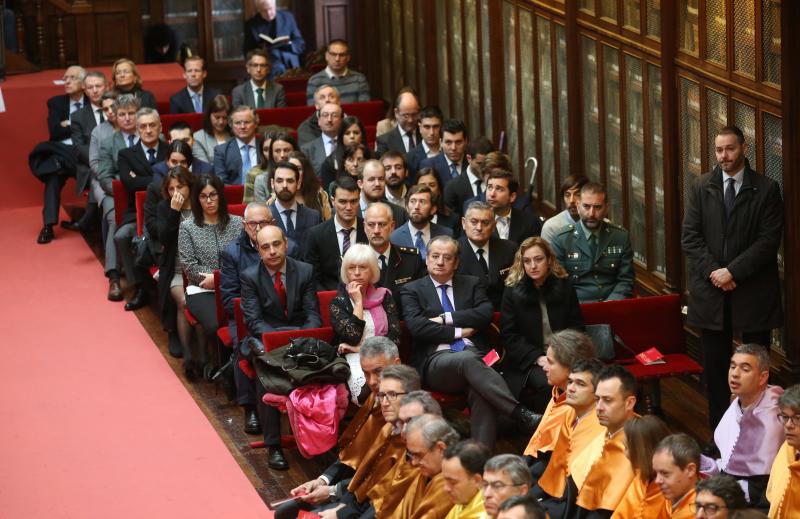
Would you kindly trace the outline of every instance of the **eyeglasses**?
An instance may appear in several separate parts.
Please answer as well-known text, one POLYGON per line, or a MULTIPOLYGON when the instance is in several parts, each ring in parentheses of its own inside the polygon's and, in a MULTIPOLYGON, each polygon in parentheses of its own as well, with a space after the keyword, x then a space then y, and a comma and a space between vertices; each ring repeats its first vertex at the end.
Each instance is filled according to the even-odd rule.
POLYGON ((430 452, 428 451, 427 451, 423 453, 413 453, 407 450, 406 451, 405 456, 407 461, 411 463, 415 462, 419 462, 430 452))
POLYGON ((710 504, 712 503, 704 504, 696 501, 693 505, 693 510, 695 513, 699 511, 703 512, 705 516, 710 517, 715 516, 721 509, 728 508, 723 505, 710 504))
POLYGON ((517 487, 523 484, 506 484, 500 481, 495 481, 491 482, 484 480, 479 485, 482 491, 486 491, 489 488, 496 492, 500 491, 508 487, 517 487))
POLYGON ((781 413, 777 415, 780 421, 784 426, 791 422, 794 427, 800 427, 800 414, 796 414, 791 416, 781 413))
POLYGON ((219 194, 215 192, 207 194, 201 193, 198 197, 200 201, 213 201, 218 199, 219 198, 219 194))
POLYGON ((407 394, 407 392, 401 392, 389 391, 387 392, 378 392, 376 395, 378 401, 381 402, 386 398, 391 402, 395 402, 398 396, 407 394))
POLYGON ((250 221, 246 222, 246 224, 250 229, 255 230, 262 228, 266 226, 274 224, 274 220, 261 220, 259 221, 250 221))
POLYGON ((337 112, 323 112, 319 114, 319 117, 325 119, 329 118, 332 119, 337 119, 341 117, 341 114, 337 112))

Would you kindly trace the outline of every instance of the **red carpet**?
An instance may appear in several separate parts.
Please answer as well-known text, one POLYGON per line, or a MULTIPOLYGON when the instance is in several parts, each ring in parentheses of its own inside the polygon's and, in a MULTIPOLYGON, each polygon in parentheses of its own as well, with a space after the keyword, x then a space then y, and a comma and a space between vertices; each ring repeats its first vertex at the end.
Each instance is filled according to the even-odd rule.
MULTIPOLYGON (((27 165, 27 156, 37 143, 48 140, 46 100, 52 96, 65 93, 63 85, 54 85, 52 81, 63 78, 64 70, 60 69, 8 77, 0 86, 7 111, 0 114, 0 155, 3 159, 4 184, 0 194, 0 208, 42 206, 42 184, 32 176, 27 165)), ((168 101, 169 97, 185 85, 180 67, 176 64, 142 65, 136 67, 143 79, 143 88, 152 91, 158 101, 168 101)), ((71 180, 64 189, 62 202, 74 197, 74 184, 71 180)), ((100 69, 110 79, 110 66, 100 69)))
POLYGON ((0 211, 0 239, 2 282, 0 301, 0 467, 0 516, 11 518, 237 517, 271 517, 264 504, 210 424, 169 367, 134 315, 123 311, 122 305, 105 300, 107 285, 100 265, 78 233, 59 232, 51 245, 39 246, 34 242, 40 225, 40 212, 37 208, 0 211))

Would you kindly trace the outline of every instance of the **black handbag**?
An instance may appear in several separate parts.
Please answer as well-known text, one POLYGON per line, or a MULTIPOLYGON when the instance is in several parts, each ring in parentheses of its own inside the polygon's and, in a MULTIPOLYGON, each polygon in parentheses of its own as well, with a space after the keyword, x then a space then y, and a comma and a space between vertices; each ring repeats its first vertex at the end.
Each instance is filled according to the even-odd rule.
POLYGON ((336 350, 327 342, 308 337, 291 339, 290 343, 264 354, 256 354, 253 358, 253 365, 259 380, 267 393, 282 395, 287 395, 295 388, 310 384, 334 384, 345 383, 350 375, 350 368, 345 358, 337 355, 336 350))

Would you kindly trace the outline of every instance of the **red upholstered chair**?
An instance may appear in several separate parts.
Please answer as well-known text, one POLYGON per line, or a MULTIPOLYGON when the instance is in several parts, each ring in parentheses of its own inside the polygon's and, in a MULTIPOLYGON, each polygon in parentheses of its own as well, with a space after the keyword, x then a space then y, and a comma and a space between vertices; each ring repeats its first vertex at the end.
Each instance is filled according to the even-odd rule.
POLYGON ((233 301, 235 320, 236 321, 237 337, 240 340, 249 334, 245 324, 243 312, 241 308, 241 298, 237 297, 233 301))
POLYGON ((282 85, 286 94, 293 92, 301 92, 305 95, 308 79, 308 77, 301 77, 299 78, 284 78, 276 79, 276 81, 282 85))
POLYGON ((168 101, 158 101, 157 104, 157 110, 161 116, 169 114, 170 104, 168 101))
POLYGON ((335 289, 331 291, 321 291, 317 292, 320 313, 323 327, 331 327, 330 316, 330 308, 329 308, 331 300, 336 296, 337 292, 335 289))
MULTIPOLYGON (((188 306, 184 306, 184 315, 186 318, 189 325, 193 327, 197 325, 198 323, 197 319, 193 315, 189 310, 188 306)), ((188 286, 188 278, 185 271, 181 270, 182 275, 184 287, 188 286)))
POLYGON ((162 132, 167 138, 169 129, 176 121, 183 121, 187 123, 193 132, 197 131, 203 127, 203 113, 175 114, 163 113, 160 117, 162 125, 162 132))
POLYGON ((257 110, 260 126, 270 125, 276 125, 295 129, 307 118, 314 112, 315 108, 312 106, 291 106, 283 108, 261 109, 257 110))
POLYGON ((368 147, 371 149, 374 149, 376 140, 377 125, 365 125, 365 129, 368 147))
POLYGON ((243 217, 244 209, 246 208, 246 204, 233 204, 228 206, 228 210, 229 214, 238 216, 243 217))
POLYGON ((127 208, 128 204, 128 195, 126 190, 121 181, 116 179, 112 181, 112 188, 114 203, 116 228, 119 228, 121 224, 123 215, 127 208))
POLYGON ((143 235, 144 217, 144 203, 147 195, 147 191, 138 191, 135 193, 136 215, 136 229, 138 237, 143 235))
POLYGON ((241 204, 243 199, 244 189, 244 185, 224 185, 224 192, 225 198, 229 206, 233 204, 241 204))
POLYGON ((285 96, 286 102, 288 107, 299 106, 305 106, 307 100, 306 93, 303 89, 303 91, 286 91, 285 96))
POLYGON ((225 312, 221 296, 221 273, 219 269, 215 269, 213 272, 214 280, 214 291, 216 307, 217 322, 218 326, 217 333, 217 337, 225 347, 232 348, 233 346, 233 342, 228 325, 228 321, 225 312))
POLYGON ((378 121, 382 120, 386 114, 386 109, 382 100, 376 100, 358 103, 346 103, 342 105, 343 111, 348 115, 358 117, 365 126, 372 126, 377 125, 378 121))

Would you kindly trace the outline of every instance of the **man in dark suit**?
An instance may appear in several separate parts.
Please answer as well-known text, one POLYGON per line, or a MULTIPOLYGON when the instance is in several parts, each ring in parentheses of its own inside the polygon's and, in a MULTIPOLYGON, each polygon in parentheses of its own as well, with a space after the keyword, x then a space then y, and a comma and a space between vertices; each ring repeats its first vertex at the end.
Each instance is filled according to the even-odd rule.
POLYGON ((510 171, 500 170, 494 170, 488 175, 486 195, 486 201, 494 209, 496 224, 496 233, 500 238, 507 239, 520 244, 527 238, 540 235, 542 225, 537 213, 533 211, 524 211, 513 206, 519 187, 518 181, 510 171))
MULTIPOLYGON (((388 202, 386 195, 386 172, 382 163, 374 158, 363 163, 361 167, 358 179, 358 185, 361 191, 360 200, 360 215, 363 219, 366 209, 370 204, 378 202, 388 202)), ((404 208, 393 204, 390 204, 395 225, 402 225, 408 219, 404 208)))
MULTIPOLYGON (((246 325, 250 335, 260 340, 263 333, 285 330, 319 328, 322 324, 313 278, 313 269, 311 265, 287 257, 287 238, 278 226, 266 226, 257 233, 257 243, 261 262, 246 269, 241 275, 241 305, 246 325)), ((268 464, 272 469, 287 470, 288 466, 280 446, 280 414, 276 408, 262 403, 263 387, 257 383, 259 392, 257 400, 260 419, 263 428, 265 445, 268 449, 268 464)))
POLYGON ((501 375, 481 360, 492 348, 481 330, 491 323, 493 316, 492 307, 482 283, 477 277, 455 274, 459 261, 459 243, 449 236, 438 236, 429 241, 427 262, 428 276, 406 284, 400 291, 405 322, 414 340, 412 363, 422 375, 425 383, 433 390, 448 393, 458 393, 466 391, 471 413, 470 417, 472 437, 493 450, 495 443, 497 418, 501 416, 511 417, 531 431, 537 426, 541 418, 522 406, 511 393, 501 375))
MULTIPOLYGON (((447 184, 452 180, 466 174, 468 166, 466 158, 466 150, 468 142, 467 133, 464 122, 452 119, 448 119, 442 126, 442 153, 434 157, 422 160, 419 165, 419 169, 432 168, 437 172, 442 183, 442 188, 446 189, 447 184)), ((462 207, 452 207, 450 208, 460 212, 462 207)))
POLYGON ((481 173, 486 155, 493 151, 494 147, 490 140, 485 137, 481 137, 469 143, 466 148, 466 158, 468 165, 466 171, 450 181, 444 187, 445 204, 460 215, 464 212, 467 203, 473 200, 485 201, 486 186, 482 177, 481 173))
POLYGON ((315 111, 297 127, 297 140, 298 144, 301 148, 320 137, 321 133, 319 122, 319 114, 323 106, 330 103, 341 105, 339 91, 335 87, 328 85, 321 85, 314 93, 314 99, 315 111))
POLYGON ((341 258, 352 243, 367 243, 367 239, 361 219, 357 217, 359 209, 359 199, 360 191, 354 179, 349 176, 342 176, 333 183, 333 206, 335 213, 332 218, 310 229, 307 234, 307 242, 305 250, 305 261, 313 266, 316 287, 316 291, 336 290, 340 283, 341 258))
POLYGON ((409 178, 413 178, 419 168, 419 164, 424 160, 428 158, 433 158, 441 153, 441 131, 444 118, 440 108, 437 106, 429 106, 422 109, 418 125, 421 138, 421 145, 409 151, 406 156, 406 160, 409 178))
POLYGON ((287 161, 283 161, 276 164, 273 174, 272 183, 272 188, 277 200, 271 206, 271 212, 276 224, 281 228, 288 238, 294 240, 301 245, 299 252, 302 259, 304 252, 303 246, 306 242, 305 238, 310 228, 314 227, 322 222, 321 216, 318 211, 297 203, 296 197, 299 184, 300 172, 296 165, 287 161))
POLYGON ((453 232, 450 228, 440 225, 431 222, 433 207, 432 191, 427 186, 415 185, 408 190, 406 207, 408 218, 408 222, 398 227, 391 235, 391 241, 394 245, 419 249, 421 258, 425 260, 427 249, 427 244, 433 237, 441 235, 452 236, 453 232))
POLYGON ((342 122, 343 114, 342 107, 338 104, 330 103, 325 105, 319 110, 318 121, 321 133, 319 137, 313 140, 301 148, 309 159, 315 171, 319 172, 325 160, 335 149, 338 144, 337 139, 342 122))
MULTIPOLYGON (((88 102, 87 98, 84 94, 83 83, 86 73, 81 66, 71 66, 66 70, 63 78, 65 93, 52 97, 47 100, 49 140, 54 143, 60 143, 66 146, 71 146, 71 118, 72 114, 81 110, 88 102)), ((37 238, 37 243, 42 244, 49 243, 54 238, 53 227, 59 220, 61 190, 69 177, 75 175, 75 172, 62 169, 45 175, 39 175, 37 178, 44 183, 43 210, 43 226, 37 238)))
POLYGON ((215 148, 213 165, 216 176, 220 177, 226 185, 243 185, 245 177, 248 171, 259 163, 260 152, 264 141, 256 134, 259 121, 258 116, 252 107, 244 105, 234 108, 230 118, 235 138, 215 148))
POLYGON ((286 107, 284 88, 281 84, 267 79, 271 67, 269 54, 261 49, 254 49, 247 54, 246 67, 249 76, 249 80, 235 87, 231 93, 233 106, 246 105, 256 109, 263 109, 279 107, 286 107))
POLYGON ((183 65, 184 71, 183 76, 186 81, 187 86, 170 97, 170 114, 202 113, 214 97, 220 94, 218 90, 204 85, 204 81, 207 76, 207 72, 204 59, 196 54, 185 59, 183 65))
POLYGON ((420 110, 420 105, 417 94, 411 88, 403 88, 395 101, 394 114, 397 124, 395 128, 377 138, 376 143, 376 157, 380 158, 386 150, 394 150, 405 155, 421 143, 418 126, 420 110))
MULTIPOLYGON (((398 289, 406 283, 422 277, 425 273, 425 265, 421 259, 417 248, 392 245, 390 238, 395 226, 390 205, 384 202, 376 202, 367 208, 364 218, 364 229, 370 245, 377 255, 381 273, 378 285, 391 290, 393 294, 398 294, 398 289)), ((396 296, 395 301, 398 307, 398 312, 402 313, 400 298, 396 296)))
POLYGON ((255 0, 254 2, 257 13, 245 22, 243 54, 247 54, 252 49, 261 48, 268 50, 273 65, 270 78, 281 75, 288 69, 301 67, 300 57, 305 51, 305 43, 292 13, 285 11, 278 11, 275 4, 275 0, 255 0), (259 37, 260 33, 273 39, 284 36, 288 37, 287 41, 271 45, 259 37))
POLYGON ((487 294, 495 311, 499 311, 505 286, 505 279, 513 263, 517 247, 516 243, 493 235, 495 224, 494 216, 491 206, 485 202, 474 201, 469 203, 462 222, 464 233, 459 239, 460 247, 460 256, 458 273, 479 277, 482 281, 487 290, 487 294))
POLYGON ((118 158, 119 177, 128 195, 128 205, 122 218, 120 226, 115 232, 114 240, 128 280, 128 284, 134 288, 134 294, 124 307, 126 311, 136 310, 146 305, 146 293, 142 287, 147 271, 136 265, 132 244, 132 240, 136 233, 136 218, 135 193, 147 189, 153 178, 153 166, 166 158, 168 145, 160 141, 161 125, 158 113, 155 109, 144 107, 137 114, 137 130, 139 134, 139 142, 136 146, 120 150, 118 158))
MULTIPOLYGON (((91 176, 89 160, 89 148, 93 129, 105 120, 103 113, 101 98, 107 90, 107 82, 105 77, 101 72, 91 71, 86 74, 83 83, 84 92, 88 101, 81 110, 74 112, 71 116, 70 128, 72 144, 76 154, 76 193, 80 194, 88 187, 91 176)), ((61 228, 78 231, 89 227, 97 214, 97 204, 90 189, 89 196, 85 214, 77 221, 68 221, 61 222, 61 228)))

